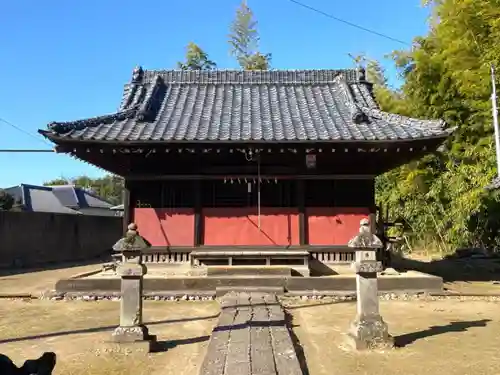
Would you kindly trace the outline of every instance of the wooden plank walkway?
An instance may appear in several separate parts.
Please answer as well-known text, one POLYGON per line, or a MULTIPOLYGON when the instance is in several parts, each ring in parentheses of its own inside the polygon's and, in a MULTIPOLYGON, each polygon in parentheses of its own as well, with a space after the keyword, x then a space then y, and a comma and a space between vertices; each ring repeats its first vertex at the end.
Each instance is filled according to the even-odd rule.
POLYGON ((222 297, 221 304, 221 313, 218 324, 213 331, 207 352, 200 371, 198 375, 303 375, 294 347, 292 339, 285 320, 285 313, 276 296, 277 295, 255 292, 231 292, 222 297))

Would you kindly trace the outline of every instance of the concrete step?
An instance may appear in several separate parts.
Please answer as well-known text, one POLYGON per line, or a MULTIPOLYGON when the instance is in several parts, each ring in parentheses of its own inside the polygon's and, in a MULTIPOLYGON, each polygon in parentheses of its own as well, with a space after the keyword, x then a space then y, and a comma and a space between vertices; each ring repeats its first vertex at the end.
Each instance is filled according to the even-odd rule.
POLYGON ((291 267, 275 266, 208 266, 207 269, 207 276, 269 276, 274 276, 287 277, 291 276, 291 267))
POLYGON ((264 293, 279 295, 284 295, 285 291, 284 287, 269 287, 263 286, 259 287, 245 286, 240 286, 236 287, 216 287, 216 297, 220 297, 230 292, 264 293))

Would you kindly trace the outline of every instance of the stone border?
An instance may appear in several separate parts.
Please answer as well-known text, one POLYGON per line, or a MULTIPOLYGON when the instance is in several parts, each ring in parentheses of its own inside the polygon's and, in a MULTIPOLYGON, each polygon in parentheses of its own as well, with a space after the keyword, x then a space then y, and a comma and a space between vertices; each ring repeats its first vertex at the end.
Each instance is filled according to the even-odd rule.
MULTIPOLYGON (((433 293, 379 293, 380 300, 391 301, 391 300, 404 301, 427 301, 448 300, 477 301, 500 302, 500 294, 479 294, 475 295, 471 294, 465 294, 461 295, 457 294, 433 293)), ((289 295, 282 298, 282 302, 285 304, 293 303, 300 300, 303 301, 318 300, 323 301, 326 303, 356 302, 356 294, 347 294, 345 295, 304 295, 300 296, 294 295, 289 295)))
MULTIPOLYGON (((382 300, 403 300, 401 301, 426 300, 430 301, 439 300, 451 300, 455 299, 468 301, 481 300, 496 302, 500 302, 500 294, 462 294, 441 292, 439 293, 427 293, 416 291, 408 291, 400 293, 386 292, 380 292, 378 297, 382 300)), ((93 301, 109 300, 118 301, 121 299, 120 293, 59 293, 52 291, 41 294, 39 297, 33 295, 27 296, 16 297, 16 295, 0 295, 0 298, 16 300, 29 298, 32 299, 40 299, 58 301, 70 301, 74 300, 93 301)), ((331 293, 320 292, 300 293, 287 293, 279 297, 283 302, 301 300, 305 301, 312 300, 319 300, 329 302, 352 302, 356 301, 356 295, 354 292, 342 293, 332 291, 331 293)), ((163 301, 209 301, 216 300, 216 293, 208 293, 202 294, 191 291, 187 291, 184 293, 145 293, 142 300, 163 301)))
MULTIPOLYGON (((390 301, 390 300, 407 301, 426 301, 449 300, 474 301, 500 302, 500 295, 426 295, 420 294, 416 295, 400 294, 396 295, 388 294, 380 295, 381 300, 390 301)), ((95 301, 121 301, 121 296, 103 295, 65 295, 57 294, 57 295, 38 297, 37 296, 21 297, 13 295, 5 296, 7 295, 0 296, 1 300, 40 300, 63 301, 86 301, 90 302, 95 301)), ((305 295, 301 296, 283 296, 287 301, 317 301, 337 303, 348 302, 355 302, 356 298, 352 296, 314 295, 305 295)), ((173 302, 184 301, 196 302, 205 301, 212 301, 216 300, 216 296, 182 295, 183 296, 175 295, 152 295, 150 296, 144 296, 143 300, 148 301, 169 301, 173 302)))
MULTIPOLYGON (((500 301, 500 293, 462 293, 439 291, 403 290, 405 291, 379 291, 379 298, 382 300, 435 300, 450 299, 473 300, 483 300, 500 301)), ((24 300, 28 299, 33 300, 39 299, 44 300, 83 300, 87 301, 110 300, 119 301, 121 298, 121 292, 106 291, 96 292, 58 292, 53 290, 42 292, 37 294, 25 293, 0 293, 0 299, 9 300, 24 300)), ((143 294, 143 300, 168 301, 207 301, 216 299, 216 293, 209 291, 186 290, 183 291, 147 292, 143 294)), ((308 290, 300 291, 287 292, 279 298, 286 300, 290 299, 313 300, 326 300, 344 302, 357 300, 355 291, 327 291, 308 290)))
MULTIPOLYGON (((217 288, 231 289, 236 288, 282 288, 286 291, 303 293, 313 291, 320 293, 343 292, 354 292, 356 288, 356 277, 339 275, 334 277, 259 277, 255 278, 249 277, 210 277, 206 276, 194 277, 164 278, 144 278, 144 293, 174 293, 184 294, 191 290, 197 293, 215 293, 217 288)), ((443 290, 443 278, 423 274, 410 276, 382 277, 378 279, 378 290, 386 292, 401 292, 409 290, 414 291, 429 292, 443 290)), ((57 282, 55 288, 60 293, 86 293, 91 294, 97 292, 120 292, 120 280, 116 278, 102 278, 76 279, 62 279, 57 282)))

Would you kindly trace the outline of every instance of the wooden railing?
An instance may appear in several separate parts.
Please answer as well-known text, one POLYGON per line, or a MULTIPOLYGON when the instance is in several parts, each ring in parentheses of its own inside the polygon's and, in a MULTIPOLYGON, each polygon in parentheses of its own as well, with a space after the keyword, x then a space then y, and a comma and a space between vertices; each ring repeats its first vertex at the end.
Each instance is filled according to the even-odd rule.
POLYGON ((309 250, 310 256, 320 262, 325 263, 350 263, 354 261, 354 252, 350 251, 344 251, 344 249, 332 249, 331 251, 327 251, 317 252, 313 250, 309 250))
POLYGON ((154 264, 177 265, 186 265, 190 264, 190 254, 193 248, 181 248, 183 247, 175 248, 153 247, 148 249, 143 252, 143 262, 147 264, 154 264))
MULTIPOLYGON (((190 265, 190 254, 193 250, 214 251, 218 251, 253 250, 261 252, 272 251, 279 249, 275 247, 230 247, 208 246, 194 248, 190 247, 164 248, 166 247, 153 247, 144 251, 143 259, 144 263, 148 264, 183 265, 190 265)), ((307 247, 292 247, 289 249, 301 249, 309 251, 311 258, 323 263, 327 264, 331 263, 336 264, 346 264, 354 261, 354 252, 347 247, 325 247, 309 246, 307 247)), ((286 250, 286 248, 279 248, 281 250, 286 250)))

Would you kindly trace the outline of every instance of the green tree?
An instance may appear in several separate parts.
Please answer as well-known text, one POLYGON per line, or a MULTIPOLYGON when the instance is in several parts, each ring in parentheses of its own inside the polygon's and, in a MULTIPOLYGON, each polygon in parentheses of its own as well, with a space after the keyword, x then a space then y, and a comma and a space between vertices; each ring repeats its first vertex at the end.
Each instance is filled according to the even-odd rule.
POLYGON ((67 185, 71 185, 72 183, 71 179, 63 178, 65 177, 62 177, 58 178, 44 183, 43 185, 46 186, 54 186, 67 185))
POLYGON ((255 19, 252 11, 247 4, 245 0, 243 0, 236 12, 235 18, 230 27, 229 42, 231 55, 235 56, 241 68, 245 70, 266 70, 270 69, 271 59, 271 54, 264 54, 258 51, 260 38, 257 28, 258 23, 255 19))
POLYGON ((0 188, 0 211, 8 211, 12 209, 14 205, 15 201, 13 197, 4 190, 0 188))
POLYGON ((201 49, 198 45, 191 41, 186 48, 186 53, 185 62, 178 62, 178 68, 184 70, 212 70, 216 68, 216 63, 209 59, 208 54, 201 49))
POLYGON ((495 248, 500 242, 499 234, 484 228, 494 228, 493 221, 499 219, 499 199, 497 195, 485 192, 484 187, 496 174, 490 98, 491 90, 489 67, 492 62, 498 64, 500 57, 500 2, 496 0, 438 0, 426 2, 432 7, 432 17, 428 36, 416 38, 410 51, 395 51, 392 56, 404 80, 400 95, 397 96, 399 103, 391 98, 384 103, 384 91, 374 91, 383 106, 397 108, 414 117, 440 118, 457 129, 440 153, 402 167, 379 177, 377 181, 377 192, 379 201, 386 202, 393 208, 394 215, 409 222, 420 240, 434 243, 443 251, 453 250, 456 246, 471 246, 482 245, 495 248))

